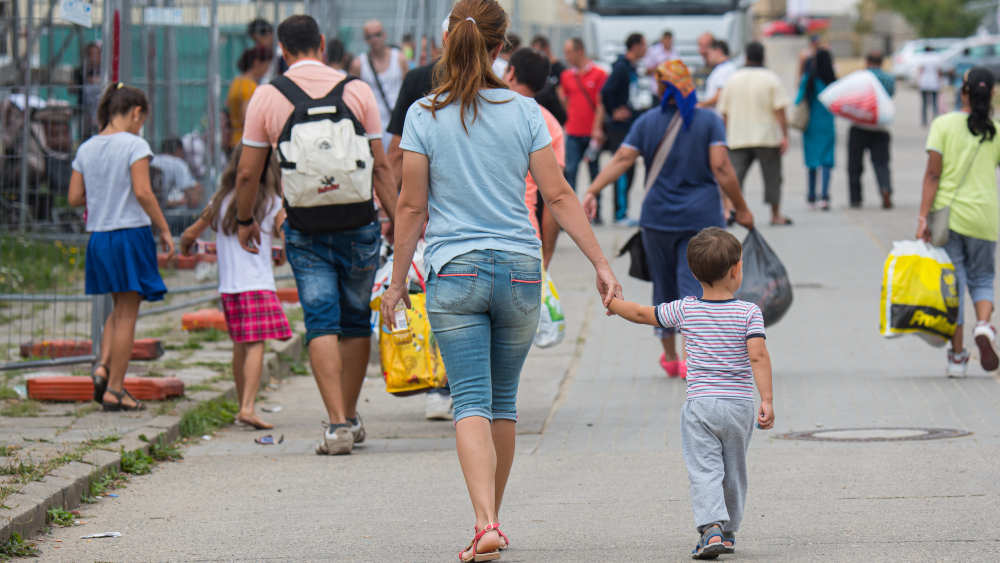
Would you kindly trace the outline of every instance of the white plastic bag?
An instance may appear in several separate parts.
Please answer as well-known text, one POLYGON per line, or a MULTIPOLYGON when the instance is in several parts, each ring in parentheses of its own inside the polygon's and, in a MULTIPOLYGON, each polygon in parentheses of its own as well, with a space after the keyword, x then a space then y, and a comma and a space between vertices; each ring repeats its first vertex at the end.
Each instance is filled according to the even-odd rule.
POLYGON ((534 343, 538 348, 548 348, 558 344, 565 338, 565 319, 558 292, 550 276, 543 270, 540 317, 534 343))
POLYGON ((827 86, 818 96, 819 100, 835 115, 846 119, 860 125, 885 127, 893 123, 895 111, 894 103, 876 76, 870 71, 862 70, 851 73, 827 86))
MULTIPOLYGON (((371 303, 380 298, 390 285, 394 262, 394 255, 389 253, 389 245, 383 240, 382 255, 387 257, 384 264, 376 271, 375 278, 372 290, 371 303)), ((407 283, 411 285, 416 284, 425 292, 426 268, 424 261, 425 240, 421 239, 417 243, 410 269, 407 274, 407 283)), ((370 319, 370 325, 375 338, 379 338, 379 310, 373 310, 370 319)))

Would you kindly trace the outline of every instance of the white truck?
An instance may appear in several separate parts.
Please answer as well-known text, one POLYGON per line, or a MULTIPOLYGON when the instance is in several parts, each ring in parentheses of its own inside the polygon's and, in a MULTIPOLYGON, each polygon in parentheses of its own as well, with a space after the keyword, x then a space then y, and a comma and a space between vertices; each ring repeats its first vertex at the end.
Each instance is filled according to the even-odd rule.
POLYGON ((674 39, 673 50, 696 74, 705 66, 696 45, 697 37, 707 32, 728 42, 732 56, 739 57, 751 36, 751 18, 749 10, 756 0, 581 0, 575 4, 584 13, 584 40, 589 50, 600 62, 610 64, 623 52, 626 37, 633 32, 642 33, 650 44, 659 40, 665 30, 671 31, 674 39))

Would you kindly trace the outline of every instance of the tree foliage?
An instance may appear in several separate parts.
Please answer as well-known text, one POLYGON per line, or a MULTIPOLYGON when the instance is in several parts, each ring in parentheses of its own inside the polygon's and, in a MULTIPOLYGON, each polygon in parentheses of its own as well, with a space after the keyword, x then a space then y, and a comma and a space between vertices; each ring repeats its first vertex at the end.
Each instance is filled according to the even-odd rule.
POLYGON ((875 0, 879 7, 897 12, 905 18, 916 30, 921 37, 964 37, 973 34, 984 16, 981 7, 983 2, 976 0, 875 0))

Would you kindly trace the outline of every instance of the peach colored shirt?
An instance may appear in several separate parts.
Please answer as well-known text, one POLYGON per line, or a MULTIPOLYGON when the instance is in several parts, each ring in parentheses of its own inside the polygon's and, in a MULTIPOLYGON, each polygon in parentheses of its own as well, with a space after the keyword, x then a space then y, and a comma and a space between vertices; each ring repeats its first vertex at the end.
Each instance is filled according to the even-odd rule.
MULTIPOLYGON (((274 86, 267 84, 257 87, 247 107, 243 131, 243 145, 255 147, 275 146, 283 128, 294 107, 274 86)), ((316 98, 324 96, 346 77, 345 73, 334 69, 316 60, 302 60, 291 66, 284 75, 292 80, 310 96, 316 98)), ((361 123, 370 139, 381 139, 382 127, 377 103, 372 89, 363 80, 354 80, 344 88, 344 101, 361 123)))
MULTIPOLYGON (((561 168, 565 168, 565 139, 562 127, 558 120, 544 107, 539 106, 548 131, 552 140, 551 145, 555 153, 557 162, 561 168)), ((526 184, 525 199, 529 212, 529 216, 537 236, 540 238, 541 231, 538 222, 537 210, 538 200, 538 187, 529 172, 526 178, 526 184)))

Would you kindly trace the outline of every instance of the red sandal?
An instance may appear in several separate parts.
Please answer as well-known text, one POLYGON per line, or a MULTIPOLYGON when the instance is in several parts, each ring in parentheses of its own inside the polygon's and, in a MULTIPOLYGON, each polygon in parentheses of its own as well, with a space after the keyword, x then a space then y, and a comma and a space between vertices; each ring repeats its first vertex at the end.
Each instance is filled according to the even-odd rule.
POLYGON ((498 522, 496 530, 500 537, 500 543, 499 550, 503 551, 507 550, 510 546, 510 542, 508 537, 499 528, 500 524, 498 522))
POLYGON ((483 536, 488 533, 494 531, 499 532, 499 524, 495 523, 486 526, 482 531, 477 528, 474 538, 467 547, 459 553, 459 560, 466 563, 473 562, 480 562, 496 560, 500 558, 499 548, 493 551, 482 553, 478 551, 478 545, 483 536))

